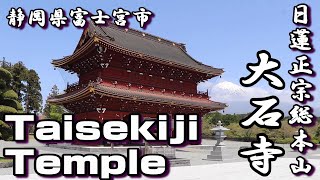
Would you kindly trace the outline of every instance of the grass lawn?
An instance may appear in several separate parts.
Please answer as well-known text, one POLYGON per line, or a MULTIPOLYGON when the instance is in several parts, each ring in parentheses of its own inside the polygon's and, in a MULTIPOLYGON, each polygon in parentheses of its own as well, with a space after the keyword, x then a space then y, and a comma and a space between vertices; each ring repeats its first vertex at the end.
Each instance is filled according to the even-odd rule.
POLYGON ((2 157, 0 157, 0 163, 3 162, 9 162, 13 160, 11 159, 6 159, 2 157))

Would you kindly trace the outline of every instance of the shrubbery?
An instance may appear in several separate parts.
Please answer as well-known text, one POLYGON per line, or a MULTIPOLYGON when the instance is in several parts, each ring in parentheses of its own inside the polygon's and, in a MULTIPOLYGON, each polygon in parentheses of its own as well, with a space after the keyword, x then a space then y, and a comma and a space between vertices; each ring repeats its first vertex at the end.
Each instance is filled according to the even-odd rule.
POLYGON ((5 99, 18 100, 18 96, 17 93, 12 90, 8 90, 6 91, 1 95, 3 99, 5 99))
POLYGON ((12 135, 13 131, 12 133, 12 128, 5 123, 1 120, 0 121, 0 139, 7 140, 12 139, 12 135))
POLYGON ((0 139, 7 140, 12 140, 12 128, 7 124, 2 121, 2 118, 4 114, 9 113, 17 113, 23 109, 21 105, 18 101, 18 95, 14 91, 10 89, 10 85, 12 77, 12 76, 9 71, 6 70, 2 68, 0 68, 0 139))
MULTIPOLYGON (((249 141, 256 140, 256 135, 259 133, 264 133, 268 135, 268 137, 277 143, 286 144, 292 143, 294 141, 293 136, 298 134, 299 127, 293 127, 288 124, 288 118, 284 118, 280 129, 271 129, 261 128, 254 126, 248 129, 241 128, 238 122, 247 115, 223 115, 217 112, 203 116, 202 132, 203 138, 208 138, 208 137, 212 138, 213 133, 209 130, 216 125, 219 120, 221 120, 224 126, 231 130, 226 132, 227 139, 231 140, 244 141, 249 141)), ((311 127, 304 127, 310 137, 312 142, 316 143, 320 143, 320 124, 317 122, 315 126, 311 127)))

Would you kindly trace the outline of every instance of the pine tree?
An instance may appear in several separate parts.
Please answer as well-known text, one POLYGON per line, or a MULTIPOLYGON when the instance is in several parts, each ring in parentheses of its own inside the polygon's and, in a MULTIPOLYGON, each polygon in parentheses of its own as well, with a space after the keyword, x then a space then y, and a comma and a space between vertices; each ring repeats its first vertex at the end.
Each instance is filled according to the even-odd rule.
POLYGON ((0 68, 0 139, 9 140, 12 138, 12 128, 1 120, 4 116, 4 114, 9 113, 17 113, 22 112, 23 109, 21 105, 18 101, 18 95, 11 88, 10 90, 10 85, 12 81, 12 74, 7 70, 3 68, 0 68))
MULTIPOLYGON (((66 112, 65 111, 62 106, 46 103, 43 111, 44 115, 48 118, 52 119, 61 120, 62 118, 62 114, 66 112)), ((57 86, 55 84, 52 88, 50 93, 48 97, 54 97, 58 95, 59 94, 59 90, 57 86)))
POLYGON ((26 87, 24 93, 23 100, 25 104, 25 110, 27 113, 34 112, 41 112, 42 106, 42 96, 41 92, 40 79, 37 73, 32 69, 30 70, 28 70, 27 74, 26 83, 26 87))
POLYGON ((27 76, 28 70, 22 62, 21 61, 17 63, 10 67, 9 71, 10 71, 13 77, 12 84, 12 88, 18 95, 19 100, 22 101, 23 97, 23 92, 27 91, 26 90, 26 86, 27 76))

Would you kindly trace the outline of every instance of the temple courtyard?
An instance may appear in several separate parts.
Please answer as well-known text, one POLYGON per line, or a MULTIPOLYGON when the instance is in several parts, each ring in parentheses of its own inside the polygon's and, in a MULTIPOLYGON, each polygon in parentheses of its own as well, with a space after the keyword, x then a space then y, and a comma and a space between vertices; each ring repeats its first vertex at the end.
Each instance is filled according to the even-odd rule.
MULTIPOLYGON (((217 177, 224 179, 234 179, 242 176, 247 179, 262 179, 262 177, 254 172, 250 167, 248 161, 245 159, 238 157, 237 153, 240 147, 250 146, 250 143, 245 142, 225 141, 226 145, 223 152, 226 158, 224 161, 210 161, 204 160, 210 152, 215 142, 214 140, 203 140, 201 145, 196 145, 178 148, 176 152, 176 158, 189 159, 191 166, 172 167, 169 174, 165 179, 191 180, 210 179, 217 177)), ((285 149, 285 156, 272 163, 272 170, 270 175, 264 179, 290 179, 294 178, 305 179, 305 178, 312 179, 320 179, 320 172, 318 172, 318 167, 320 167, 320 150, 310 150, 305 157, 316 169, 312 177, 302 176, 296 177, 290 173, 289 164, 296 162, 295 158, 301 154, 293 151, 288 145, 277 145, 285 149)), ((49 147, 44 144, 40 144, 34 140, 30 140, 29 144, 17 144, 14 142, 9 142, 1 141, 0 146, 1 150, 5 147, 32 147, 37 148, 40 154, 55 154, 59 155, 66 154, 80 154, 93 153, 98 155, 106 152, 85 152, 82 150, 76 150, 79 148, 69 149, 65 149, 53 147, 49 147)), ((12 168, 2 168, 0 171, 0 176, 6 179, 15 179, 12 168)), ((33 169, 33 161, 31 159, 29 165, 29 179, 41 179, 35 173, 33 169)), ((130 179, 128 176, 123 179, 130 179)), ((64 179, 62 176, 60 179, 64 179)))

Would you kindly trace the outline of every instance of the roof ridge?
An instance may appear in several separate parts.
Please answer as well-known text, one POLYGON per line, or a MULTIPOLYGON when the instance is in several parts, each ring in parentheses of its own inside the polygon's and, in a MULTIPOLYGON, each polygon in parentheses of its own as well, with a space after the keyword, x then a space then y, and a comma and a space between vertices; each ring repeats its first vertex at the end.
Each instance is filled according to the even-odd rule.
MULTIPOLYGON (((156 42, 166 44, 175 47, 179 47, 183 50, 185 50, 185 44, 166 39, 159 36, 155 35, 142 31, 133 28, 121 27, 120 27, 111 22, 107 25, 110 27, 114 29, 116 28, 127 33, 131 33, 132 34, 140 37, 143 36, 144 38, 148 38, 150 40, 154 40, 156 42)), ((103 29, 103 26, 100 27, 103 29)))
POLYGON ((130 28, 120 27, 114 24, 109 22, 107 26, 103 26, 95 25, 91 20, 89 25, 82 34, 81 39, 87 36, 91 37, 80 46, 77 46, 76 51, 68 58, 62 58, 66 60, 60 63, 53 61, 53 64, 57 65, 57 66, 66 64, 73 59, 70 58, 73 58, 80 53, 82 53, 83 47, 88 48, 89 44, 87 43, 98 39, 105 43, 104 45, 112 46, 122 53, 129 53, 129 55, 137 56, 140 55, 138 58, 144 57, 149 60, 162 63, 170 63, 170 65, 188 69, 192 71, 215 75, 223 73, 223 69, 213 67, 205 64, 197 60, 190 55, 185 49, 184 45, 180 43, 175 45, 174 41, 167 40, 147 33, 130 28), (83 35, 87 32, 85 36, 83 35))

